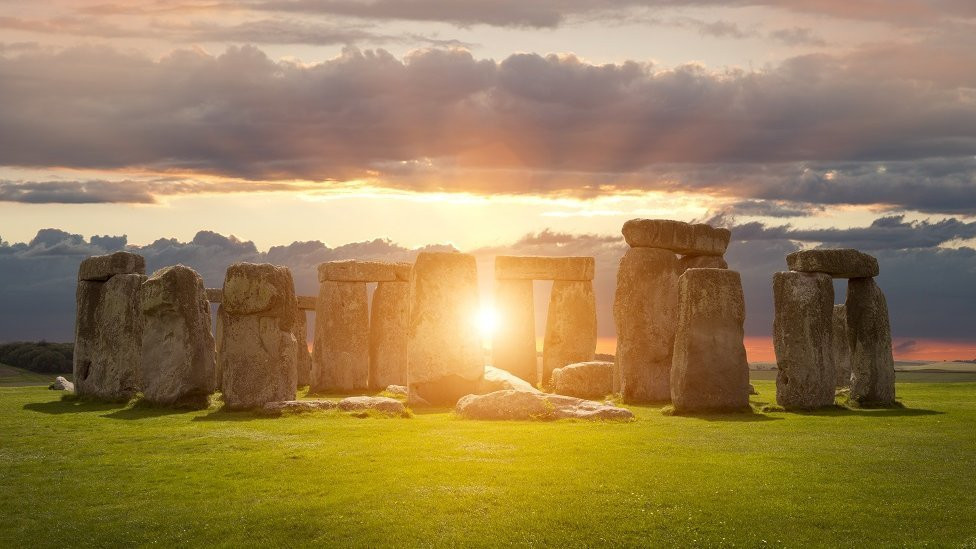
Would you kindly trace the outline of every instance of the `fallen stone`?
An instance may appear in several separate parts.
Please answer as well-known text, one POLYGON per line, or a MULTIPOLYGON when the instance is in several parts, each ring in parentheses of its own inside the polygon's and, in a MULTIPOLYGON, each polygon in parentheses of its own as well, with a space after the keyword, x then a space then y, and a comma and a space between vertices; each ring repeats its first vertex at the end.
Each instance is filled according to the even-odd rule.
POLYGON ((594 257, 558 257, 536 256, 497 256, 495 260, 495 279, 500 280, 556 280, 583 281, 594 280, 595 262, 594 257))
POLYGON ((544 340, 542 382, 548 384, 553 370, 573 363, 590 361, 594 359, 597 335, 596 303, 592 281, 570 281, 556 280, 552 286, 544 340))
POLYGON ((313 369, 311 388, 312 392, 365 390, 368 386, 369 374, 369 317, 367 288, 365 282, 337 282, 328 280, 321 282, 316 318, 313 369))
POLYGON ((503 390, 481 395, 468 395, 461 398, 457 403, 455 411, 461 417, 469 419, 496 420, 543 420, 566 419, 607 420, 633 420, 633 414, 629 410, 593 401, 565 396, 510 390, 503 390))
POLYGON ((879 274, 879 266, 876 258, 854 249, 815 249, 792 252, 787 257, 787 265, 791 271, 825 273, 835 278, 865 278, 874 277, 879 274))
POLYGON ((705 224, 691 224, 679 221, 650 219, 631 219, 623 225, 622 232, 627 244, 633 247, 644 247, 664 249, 683 255, 703 255, 722 256, 725 252, 730 240, 731 233, 728 229, 711 227, 705 224))
POLYGON ((693 268, 710 268, 727 269, 728 265, 724 257, 720 256, 696 255, 685 255, 678 259, 676 268, 678 276, 688 269, 693 268))
POLYGON ((752 395, 756 395, 760 394, 758 392, 752 384, 750 382, 749 387, 749 394, 752 395))
POLYGON ((532 280, 496 280, 494 298, 495 306, 502 321, 495 332, 492 347, 492 360, 495 366, 513 374, 531 383, 538 382, 538 365, 535 332, 535 317, 532 280))
POLYGON ((331 281, 336 282, 376 282, 397 280, 395 264, 375 261, 351 260, 325 262, 318 266, 318 276, 319 282, 331 281))
POLYGON ((145 261, 142 256, 129 252, 119 251, 112 254, 88 257, 82 261, 79 267, 78 281, 106 281, 114 275, 125 274, 132 274, 145 275, 145 261))
POLYGON ((62 376, 57 376, 55 381, 50 384, 48 388, 51 390, 62 390, 70 392, 74 392, 74 384, 72 383, 62 376))
POLYGON ((385 392, 395 395, 404 396, 408 396, 408 388, 403 385, 390 385, 385 388, 385 392))
POLYGON ((846 304, 847 321, 851 355, 851 382, 850 399, 864 406, 891 406, 895 404, 895 380, 894 363, 892 353, 889 315, 885 296, 872 278, 854 278, 848 281, 846 304))
POLYGON ((833 306, 833 319, 832 354, 836 375, 835 387, 849 387, 851 380, 851 359, 850 344, 847 325, 847 319, 846 306, 842 304, 838 304, 833 306))
POLYGON ((339 409, 343 411, 357 411, 374 410, 381 413, 402 416, 407 414, 406 408, 402 401, 393 398, 373 396, 354 396, 340 400, 338 404, 339 409))
POLYGON ((516 390, 520 391, 542 393, 527 381, 505 370, 488 365, 484 366, 484 375, 476 391, 479 394, 484 394, 501 390, 516 390))
POLYGON ((568 365, 554 370, 552 379, 553 391, 556 394, 588 399, 602 398, 613 392, 613 376, 614 364, 610 362, 591 361, 568 365))
POLYGON ((368 386, 372 389, 378 389, 391 385, 405 385, 407 381, 408 359, 407 355, 409 314, 409 282, 397 280, 392 282, 379 282, 373 294, 369 330, 369 361, 368 386))
POLYGON ((266 414, 273 415, 279 415, 283 413, 304 413, 309 412, 334 410, 338 408, 339 403, 334 400, 313 400, 299 400, 277 401, 269 402, 264 405, 262 409, 266 414))

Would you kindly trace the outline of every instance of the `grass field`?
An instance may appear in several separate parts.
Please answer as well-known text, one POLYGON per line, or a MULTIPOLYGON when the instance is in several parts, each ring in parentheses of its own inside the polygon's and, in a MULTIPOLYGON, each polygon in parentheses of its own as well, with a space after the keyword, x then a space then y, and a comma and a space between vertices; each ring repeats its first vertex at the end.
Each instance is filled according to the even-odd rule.
MULTIPOLYGON (((0 546, 295 546, 328 544, 350 546, 641 545, 874 547, 878 545, 976 547, 976 383, 903 383, 897 388, 905 409, 859 411, 833 410, 812 414, 774 413, 732 416, 668 417, 655 408, 634 407, 638 420, 629 423, 541 422, 479 422, 456 419, 448 410, 418 413, 411 419, 359 419, 331 414, 269 418, 217 410, 186 412, 61 400, 61 393, 35 387, 0 388, 0 546)), ((755 404, 771 402, 775 385, 760 379, 755 404)))

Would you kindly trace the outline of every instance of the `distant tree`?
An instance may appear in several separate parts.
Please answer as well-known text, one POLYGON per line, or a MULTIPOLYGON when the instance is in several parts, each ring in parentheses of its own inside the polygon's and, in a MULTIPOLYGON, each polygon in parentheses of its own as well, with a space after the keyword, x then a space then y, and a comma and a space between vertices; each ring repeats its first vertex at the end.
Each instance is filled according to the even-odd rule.
POLYGON ((38 373, 72 373, 73 343, 55 343, 44 341, 37 342, 16 342, 0 344, 0 363, 38 373))

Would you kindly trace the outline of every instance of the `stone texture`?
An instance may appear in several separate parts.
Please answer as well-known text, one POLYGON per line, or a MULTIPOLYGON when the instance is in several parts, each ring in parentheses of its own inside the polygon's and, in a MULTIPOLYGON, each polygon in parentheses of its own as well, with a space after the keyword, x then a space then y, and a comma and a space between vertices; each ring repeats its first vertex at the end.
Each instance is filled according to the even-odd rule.
POLYGON ((413 265, 412 263, 404 262, 399 262, 394 264, 394 268, 396 280, 401 281, 409 281, 413 265))
POLYGON ((142 319, 139 294, 145 275, 137 274, 116 274, 104 282, 79 280, 76 293, 77 311, 73 365, 73 377, 77 394, 105 400, 122 401, 130 399, 139 389, 138 371, 142 345, 142 319))
POLYGON ((391 263, 357 260, 343 260, 323 263, 318 266, 318 276, 319 282, 331 281, 338 282, 375 282, 396 280, 396 267, 391 263))
POLYGON ((408 340, 409 308, 409 282, 397 280, 390 282, 379 282, 373 295, 369 331, 369 362, 368 385, 371 389, 378 390, 390 385, 406 385, 408 372, 407 344, 408 340))
POLYGON ((411 273, 409 334, 408 339, 409 372, 408 377, 410 394, 434 404, 454 404, 460 396, 470 393, 480 382, 484 369, 480 337, 474 321, 479 305, 476 262, 474 256, 468 254, 437 252, 420 252, 411 273))
POLYGON ((708 255, 723 256, 730 240, 731 233, 728 229, 711 227, 705 224, 691 224, 679 221, 648 219, 631 219, 623 225, 622 232, 627 244, 633 247, 644 247, 664 249, 683 255, 708 255))
POLYGON ((385 392, 390 394, 402 396, 406 397, 408 394, 408 388, 404 385, 390 385, 385 388, 385 392))
POLYGON ((775 272, 773 279, 774 311, 773 341, 777 364, 776 399, 779 405, 788 409, 814 409, 832 405, 834 401, 836 376, 832 355, 833 309, 834 296, 832 279, 827 273, 775 272))
POLYGON ((318 399, 310 399, 306 400, 297 400, 275 401, 266 403, 260 410, 267 415, 280 415, 283 413, 305 413, 319 411, 326 411, 338 409, 338 401, 334 400, 318 399))
POLYGON ((627 420, 633 419, 633 415, 629 410, 587 400, 565 396, 509 390, 503 390, 481 395, 468 395, 458 400, 455 411, 458 416, 469 419, 498 420, 548 420, 552 419, 627 420))
POLYGON ((613 377, 614 363, 594 361, 571 364, 554 370, 552 380, 553 392, 557 394, 587 399, 593 399, 602 398, 613 392, 613 377))
POLYGON ((368 387, 369 365, 369 317, 367 287, 365 282, 345 282, 321 281, 316 317, 313 369, 311 389, 316 392, 337 390, 342 391, 364 390, 368 387))
POLYGON ((298 308, 302 310, 306 310, 315 311, 317 304, 317 296, 306 296, 300 295, 296 297, 298 308))
POLYGON ((890 406, 895 404, 895 375, 891 344, 890 322, 885 296, 872 278, 854 278, 848 281, 846 306, 848 333, 851 356, 851 383, 850 398, 859 404, 869 406, 890 406))
POLYGON ((710 268, 727 269, 728 265, 724 257, 720 256, 694 255, 685 255, 678 259, 676 268, 678 276, 688 269, 693 268, 710 268))
POLYGON ((724 269, 689 269, 679 279, 679 299, 678 322, 671 375, 671 391, 674 408, 677 413, 698 412, 741 411, 749 410, 749 370, 743 343, 745 310, 740 276, 738 272, 724 269))
POLYGON ((62 376, 57 376, 54 382, 51 383, 48 388, 51 390, 61 390, 70 392, 74 392, 74 384, 62 376))
POLYGON ((354 396, 340 400, 338 404, 339 409, 343 411, 359 411, 372 410, 391 415, 405 416, 407 413, 405 405, 399 400, 387 397, 367 396, 354 396))
POLYGON ((834 278, 850 278, 873 277, 879 275, 879 266, 876 258, 862 252, 852 249, 815 249, 792 252, 786 257, 789 270, 803 272, 816 272, 829 274, 834 278))
POLYGON ((842 304, 833 305, 833 313, 832 354, 836 378, 835 383, 836 387, 849 387, 851 380, 851 359, 850 344, 847 325, 847 319, 846 306, 842 304))
POLYGON ((595 261, 593 257, 558 257, 536 256, 496 256, 495 261, 495 279, 500 280, 556 280, 583 281, 594 280, 595 261))
POLYGON ((306 386, 310 386, 312 382, 312 357, 308 347, 307 317, 305 308, 299 307, 296 311, 295 322, 293 328, 293 333, 296 339, 296 382, 298 387, 306 386))
POLYGON ((203 408, 209 405, 209 395, 214 392, 216 384, 215 357, 215 343, 211 331, 211 314, 202 277, 189 267, 178 265, 159 269, 141 285, 141 309, 143 317, 142 348, 139 373, 145 400, 158 405, 203 408))
POLYGON ((209 302, 214 303, 221 303, 222 299, 223 292, 222 288, 206 288, 206 295, 209 302))
POLYGON ((319 411, 341 410, 346 412, 361 413, 371 410, 393 416, 408 417, 409 415, 403 403, 398 400, 384 397, 356 396, 339 400, 317 399, 276 401, 266 403, 260 411, 267 415, 280 415, 284 413, 303 413, 319 411))
POLYGON ((578 362, 592 361, 595 353, 597 332, 596 305, 592 282, 588 281, 566 281, 556 280, 552 287, 548 311, 543 351, 543 383, 548 383, 554 369, 578 362))
POLYGON ((538 383, 538 365, 535 334, 535 317, 532 280, 495 280, 494 304, 501 320, 493 338, 492 359, 494 366, 511 373, 531 383, 538 383))
POLYGON ((617 274, 617 284, 613 307, 617 336, 616 362, 620 378, 620 391, 625 402, 661 402, 671 400, 670 376, 678 307, 678 279, 675 254, 667 250, 651 248, 630 248, 621 259, 617 274))
POLYGON ((488 365, 484 367, 484 374, 482 379, 475 392, 478 394, 483 394, 508 389, 529 392, 541 392, 530 383, 519 377, 505 370, 488 365))
POLYGON ((128 252, 120 251, 108 255, 92 256, 83 260, 79 266, 78 281, 106 281, 114 275, 123 274, 145 274, 145 261, 142 256, 128 252))
POLYGON ((242 409, 262 407, 272 401, 294 400, 297 386, 297 343, 294 333, 295 313, 297 306, 291 274, 287 268, 266 264, 236 263, 227 269, 223 291, 224 300, 219 310, 218 367, 221 377, 220 383, 225 404, 229 409, 242 409))

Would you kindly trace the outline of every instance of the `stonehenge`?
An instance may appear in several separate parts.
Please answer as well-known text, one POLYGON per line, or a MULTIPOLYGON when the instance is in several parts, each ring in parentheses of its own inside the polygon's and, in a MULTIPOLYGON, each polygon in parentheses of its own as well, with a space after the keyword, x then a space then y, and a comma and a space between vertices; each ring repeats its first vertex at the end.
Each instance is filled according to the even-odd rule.
POLYGON ((391 385, 406 385, 408 368, 407 353, 409 310, 409 279, 412 265, 408 263, 399 263, 394 265, 396 280, 378 282, 373 298, 370 319, 369 346, 369 379, 368 384, 371 389, 377 389, 391 385))
POLYGON ((597 399, 605 397, 613 391, 614 364, 612 362, 593 361, 572 364, 553 370, 553 393, 585 399, 597 399))
POLYGON ((872 278, 853 278, 848 281, 846 306, 849 347, 851 355, 851 365, 850 396, 853 401, 866 406, 892 406, 895 402, 895 378, 888 310, 885 296, 872 278))
POLYGON ((579 362, 592 361, 595 355, 597 335, 596 310, 596 302, 592 281, 577 281, 557 280, 553 282, 548 309, 546 328, 543 346, 542 375, 541 381, 546 384, 550 381, 553 369, 579 362))
POLYGON ((850 386, 851 378, 851 361, 850 344, 848 335, 846 306, 843 304, 834 304, 833 311, 832 355, 836 376, 835 386, 839 388, 850 386))

